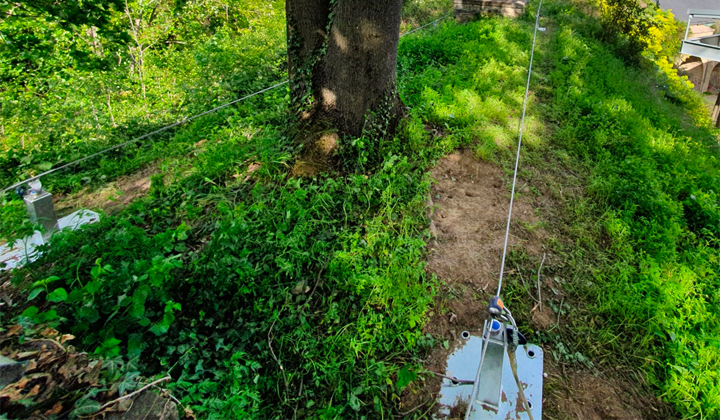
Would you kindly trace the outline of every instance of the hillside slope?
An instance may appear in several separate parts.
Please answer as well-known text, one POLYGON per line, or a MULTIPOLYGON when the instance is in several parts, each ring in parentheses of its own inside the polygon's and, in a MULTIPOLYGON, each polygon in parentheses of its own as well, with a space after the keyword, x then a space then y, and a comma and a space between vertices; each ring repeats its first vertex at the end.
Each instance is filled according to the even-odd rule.
MULTIPOLYGON (((485 18, 463 26, 449 21, 401 39, 398 74, 400 95, 410 110, 395 139, 385 138, 381 128, 356 139, 342 139, 338 153, 340 164, 320 175, 296 177, 291 170, 305 143, 333 133, 308 133, 285 121, 286 92, 277 92, 183 128, 159 145, 183 144, 182 153, 141 154, 143 159, 160 157, 149 192, 94 226, 60 234, 39 261, 2 278, 13 281, 13 297, 0 316, 0 324, 20 341, 40 335, 46 325, 74 336, 74 346, 106 361, 94 388, 36 406, 35 395, 17 394, 9 419, 60 403, 64 416, 92 401, 104 402, 143 386, 138 377, 173 377, 167 389, 200 418, 424 418, 434 412, 432 375, 426 368, 433 352, 450 346, 450 332, 438 327, 452 310, 480 310, 490 296, 489 290, 464 291, 428 261, 429 245, 442 236, 430 228, 427 198, 451 181, 432 179, 447 173, 445 157, 459 151, 493 179, 493 197, 501 204, 511 169, 532 38, 534 3, 524 19, 485 18)), ((617 385, 608 395, 627 398, 638 415, 650 418, 717 418, 720 408, 720 280, 717 269, 720 220, 717 131, 711 128, 699 96, 661 60, 664 46, 657 43, 641 63, 629 63, 620 46, 602 40, 600 23, 570 2, 545 2, 539 43, 518 190, 527 215, 512 227, 517 240, 510 256, 505 298, 531 340, 544 346, 548 371, 546 412, 549 418, 612 417, 617 411, 576 413, 574 405, 597 390, 571 382, 577 378, 617 385), (550 320, 537 320, 534 281, 542 254, 551 255, 544 265, 542 295, 550 320)), ((500 263, 489 257, 486 283, 493 282, 500 263)), ((71 185, 72 174, 55 185, 71 185)), ((5 205, 17 211, 17 201, 5 205)))

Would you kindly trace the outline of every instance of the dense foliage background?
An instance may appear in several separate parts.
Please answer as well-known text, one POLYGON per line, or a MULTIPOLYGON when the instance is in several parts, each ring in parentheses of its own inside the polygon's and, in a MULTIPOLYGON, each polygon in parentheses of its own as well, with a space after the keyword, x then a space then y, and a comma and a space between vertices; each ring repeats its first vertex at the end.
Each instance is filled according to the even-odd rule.
MULTIPOLYGON (((142 0, 135 2, 39 2, 3 3, 0 7, 0 34, 3 44, 0 55, 0 183, 5 185, 50 168, 58 163, 71 161, 233 99, 244 93, 250 93, 282 80, 284 73, 284 2, 259 0, 205 1, 142 0)), ((190 151, 193 143, 174 142, 170 151, 163 141, 170 137, 166 136, 156 142, 125 148, 75 169, 77 176, 66 174, 45 179, 59 190, 72 190, 90 184, 96 184, 137 169, 160 156, 181 155, 190 151)))

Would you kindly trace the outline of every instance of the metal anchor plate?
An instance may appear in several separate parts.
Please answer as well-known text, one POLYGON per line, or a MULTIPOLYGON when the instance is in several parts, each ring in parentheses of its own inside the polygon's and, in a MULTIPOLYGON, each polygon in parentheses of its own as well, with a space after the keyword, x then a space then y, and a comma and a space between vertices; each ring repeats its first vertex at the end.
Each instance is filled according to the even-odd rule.
MULTIPOLYGON (((451 409, 459 404, 466 408, 467 404, 472 404, 470 420, 524 420, 529 418, 519 398, 517 386, 511 370, 507 352, 491 351, 491 344, 486 353, 480 380, 479 394, 485 390, 487 395, 492 395, 499 387, 499 405, 495 407, 470 400, 473 384, 455 384, 444 378, 439 397, 440 408, 437 417, 441 419, 450 415, 451 409)), ((534 419, 542 419, 543 354, 540 347, 528 344, 519 346, 516 352, 519 380, 525 385, 524 390, 530 404, 534 419)), ((445 376, 473 380, 477 374, 483 345, 482 337, 471 336, 462 347, 449 356, 445 376)))

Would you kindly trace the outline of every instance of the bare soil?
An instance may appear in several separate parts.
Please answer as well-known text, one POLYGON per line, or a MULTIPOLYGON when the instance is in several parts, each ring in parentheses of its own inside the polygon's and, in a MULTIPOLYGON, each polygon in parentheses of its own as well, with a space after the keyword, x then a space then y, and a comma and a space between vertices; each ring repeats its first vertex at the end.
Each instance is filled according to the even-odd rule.
MULTIPOLYGON (((486 316, 487 301, 496 293, 509 205, 512 178, 497 165, 476 159, 470 151, 454 153, 442 159, 432 171, 435 180, 428 203, 432 221, 430 229, 434 237, 430 242, 427 269, 430 274, 434 274, 444 283, 424 331, 449 343, 448 348, 437 346, 424 361, 424 368, 431 372, 445 373, 447 356, 461 345, 460 332, 466 331, 479 336, 486 316)), ((633 381, 612 370, 605 374, 596 369, 592 372, 583 369, 566 372, 566 367, 556 361, 547 348, 545 362, 546 378, 544 384, 544 418, 569 419, 628 419, 661 418, 662 404, 633 381)), ((545 251, 544 243, 552 236, 562 235, 560 228, 550 227, 551 235, 544 227, 553 225, 543 222, 539 215, 554 215, 557 194, 540 181, 534 190, 526 182, 518 181, 509 240, 509 249, 522 249, 537 268, 545 254, 547 267, 556 257, 545 251)), ((434 398, 440 390, 442 378, 431 375, 420 378, 409 386, 402 395, 399 417, 414 418, 438 415, 434 398)), ((526 296, 532 311, 519 315, 537 331, 558 328, 561 320, 548 305, 548 296, 560 297, 552 276, 541 277, 543 308, 541 313, 536 296, 526 296)), ((519 267, 507 267, 505 280, 521 276, 519 267)), ((454 407, 449 418, 464 418, 465 407, 454 407)), ((537 287, 533 284, 530 289, 536 294, 537 287)), ((535 277, 521 281, 537 281, 535 277)))
MULTIPOLYGON (((431 190, 433 206, 431 230, 436 239, 431 245, 427 269, 447 283, 454 298, 442 305, 449 310, 445 316, 438 316, 429 326, 429 332, 436 334, 458 329, 469 331, 474 334, 480 334, 485 316, 487 297, 495 294, 497 285, 507 220, 510 192, 505 184, 503 171, 495 165, 475 159, 470 152, 459 152, 447 156, 433 169, 432 174, 437 181, 431 190)), ((513 211, 513 222, 509 239, 509 247, 524 246, 530 255, 542 254, 542 238, 546 236, 542 227, 530 233, 520 227, 524 224, 535 225, 540 221, 534 214, 532 204, 528 196, 517 195, 513 211)), ((456 339, 450 334, 447 339, 456 339)))
POLYGON ((339 146, 339 137, 337 132, 318 132, 305 141, 305 147, 296 161, 292 168, 292 175, 298 177, 311 177, 328 170, 335 164, 336 156, 339 146))
POLYGON ((645 401, 642 406, 635 405, 642 402, 642 396, 634 395, 632 387, 624 384, 615 378, 611 378, 596 376, 588 372, 574 372, 568 375, 556 374, 555 378, 558 382, 558 389, 551 400, 558 404, 556 409, 565 419, 604 420, 637 420, 645 418, 638 407, 647 407, 647 403, 653 404, 653 401, 645 401))
POLYGON ((159 172, 158 163, 154 163, 133 174, 121 177, 115 181, 107 184, 98 190, 90 191, 86 188, 68 196, 57 195, 55 205, 59 215, 71 212, 81 208, 88 209, 101 209, 111 214, 120 211, 139 197, 144 196, 149 191, 151 184, 151 176, 159 172))

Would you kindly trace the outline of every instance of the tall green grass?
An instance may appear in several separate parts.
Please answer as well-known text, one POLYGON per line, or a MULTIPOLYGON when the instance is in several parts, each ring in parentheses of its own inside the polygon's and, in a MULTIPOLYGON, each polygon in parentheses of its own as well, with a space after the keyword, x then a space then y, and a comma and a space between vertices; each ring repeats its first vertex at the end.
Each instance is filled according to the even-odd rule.
POLYGON ((547 118, 556 127, 551 148, 568 152, 579 167, 589 168, 586 193, 589 199, 575 208, 584 226, 595 226, 599 230, 577 233, 597 241, 608 237, 608 261, 591 261, 593 286, 584 291, 590 299, 590 312, 601 317, 606 328, 599 331, 584 330, 610 351, 619 353, 647 372, 651 384, 657 387, 663 399, 673 404, 683 418, 718 418, 720 411, 720 306, 718 262, 719 208, 716 193, 720 176, 718 161, 718 132, 712 129, 700 96, 692 91, 691 86, 650 63, 640 68, 626 66, 609 47, 598 42, 578 25, 577 12, 563 2, 550 7, 556 23, 549 59, 553 67, 549 78, 552 94, 548 101, 547 118))
MULTIPOLYGON (((548 156, 581 176, 584 187, 566 189, 561 217, 571 223, 566 232, 573 245, 554 239, 548 244, 559 255, 569 256, 564 269, 549 268, 569 279, 564 289, 575 299, 569 321, 573 330, 535 336, 563 357, 562 362, 607 364, 612 357, 646 373, 649 384, 685 418, 716 418, 720 413, 720 304, 718 268, 718 150, 717 132, 712 129, 700 96, 689 85, 666 67, 662 47, 653 51, 652 59, 639 66, 628 66, 614 46, 600 42, 601 25, 566 2, 545 2, 543 16, 550 16, 548 35, 540 33, 532 91, 523 163, 542 168, 548 156)), ((447 25, 431 36, 406 41, 401 47, 400 69, 409 76, 401 78, 403 99, 413 107, 413 117, 444 132, 436 146, 446 151, 467 146, 483 158, 508 164, 517 133, 532 30, 528 23, 486 18, 466 26, 447 25)))

